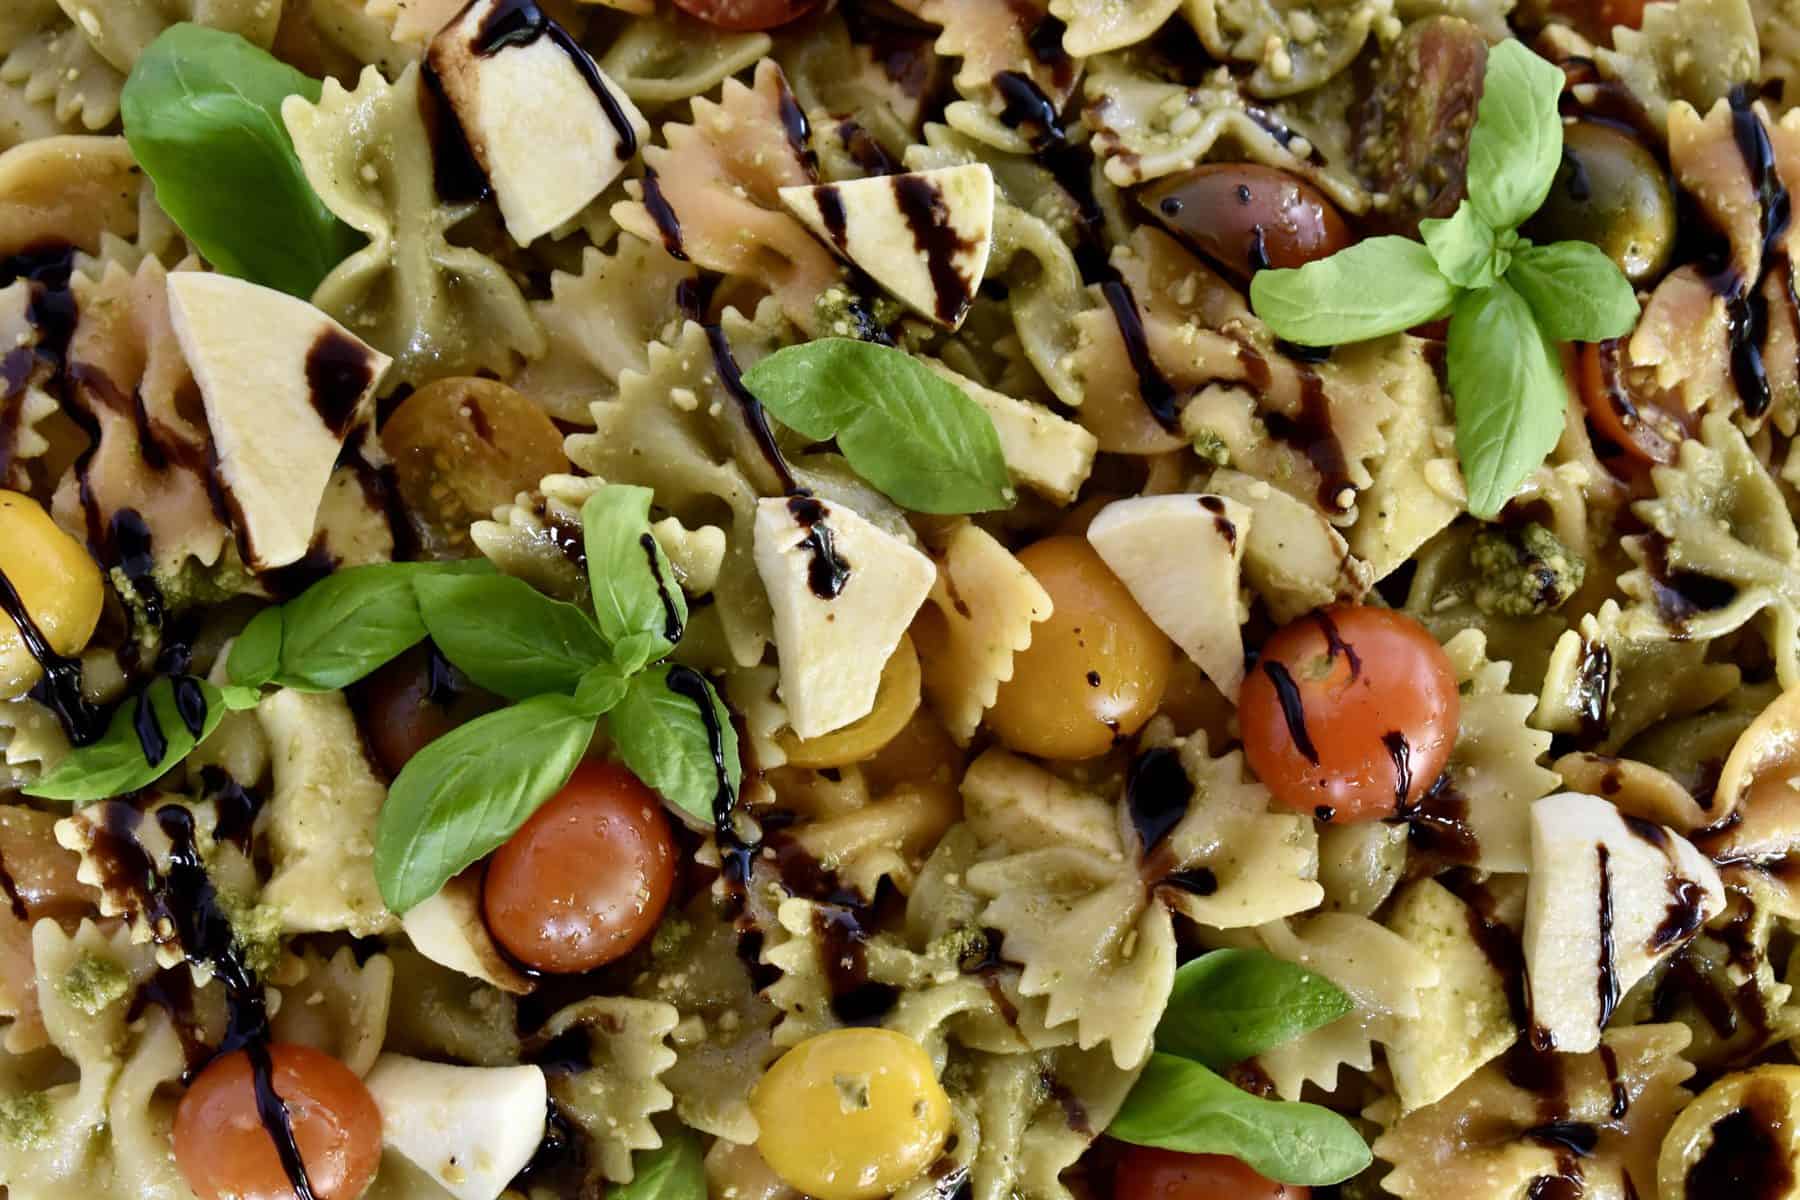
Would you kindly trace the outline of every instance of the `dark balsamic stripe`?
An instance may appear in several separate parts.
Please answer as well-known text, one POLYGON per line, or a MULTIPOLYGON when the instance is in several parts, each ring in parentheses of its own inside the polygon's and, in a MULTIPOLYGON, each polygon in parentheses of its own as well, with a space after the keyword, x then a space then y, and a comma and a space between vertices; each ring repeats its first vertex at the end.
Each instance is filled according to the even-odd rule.
POLYGON ((1147 858, 1186 814, 1193 799, 1194 788, 1176 750, 1165 746, 1146 750, 1134 759, 1128 772, 1125 797, 1127 810, 1138 836, 1140 855, 1147 858))
POLYGON ((1403 811, 1407 805, 1412 785, 1412 773, 1410 759, 1410 744, 1403 731, 1394 730, 1383 735, 1382 742, 1389 755, 1395 770, 1395 795, 1396 811, 1403 811))
POLYGON ((1350 670, 1350 681, 1353 682, 1359 678, 1362 670, 1361 660, 1356 651, 1343 638, 1336 624, 1327 611, 1321 609, 1314 612, 1313 616, 1326 640, 1328 659, 1334 660, 1341 653, 1345 658, 1350 670))
POLYGON ((1320 763, 1320 757, 1310 738, 1305 722, 1304 706, 1297 686, 1284 664, 1266 659, 1262 664, 1262 669, 1275 688, 1277 696, 1289 734, 1296 747, 1309 762, 1315 765, 1320 763))
POLYGON ((1166 429, 1174 431, 1180 427, 1176 392, 1156 364, 1150 350, 1143 322, 1130 288, 1121 280, 1114 278, 1101 284, 1102 292, 1115 318, 1144 403, 1155 420, 1166 429))
POLYGON ((808 576, 809 589, 821 600, 830 600, 841 594, 851 575, 851 566, 836 550, 831 530, 825 522, 827 513, 824 505, 810 496, 796 495, 788 500, 789 513, 809 532, 803 541, 810 553, 808 576))
POLYGON ((958 234, 950 223, 948 208, 941 189, 934 182, 916 175, 903 175, 893 179, 897 204, 913 235, 916 249, 925 256, 934 291, 934 311, 939 320, 950 325, 958 323, 972 301, 974 284, 956 266, 956 255, 969 248, 968 242, 958 234))
POLYGON ((532 0, 499 0, 478 29, 470 47, 477 55, 490 56, 507 47, 526 46, 546 36, 567 56, 601 105, 618 138, 617 158, 627 161, 636 154, 638 146, 637 134, 622 106, 606 83, 593 59, 560 24, 552 19, 532 0))
POLYGON ((311 404, 327 428, 338 438, 343 438, 357 414, 359 403, 373 380, 373 366, 365 347, 336 328, 328 327, 317 336, 305 359, 305 372, 311 404))
POLYGON ((663 634, 665 639, 672 644, 680 641, 684 632, 682 620, 673 595, 662 571, 658 546, 653 536, 647 532, 640 536, 640 545, 644 551, 664 611, 665 621, 663 634))
POLYGON ((1616 970, 1615 955, 1612 884, 1609 847, 1600 844, 1597 851, 1600 880, 1598 924, 1599 928, 1599 951, 1597 988, 1599 1003, 1599 1027, 1603 1029, 1609 1022, 1620 998, 1620 988, 1616 970))
POLYGON ((815 181, 819 178, 817 153, 813 146, 811 128, 807 117, 799 105, 784 76, 778 74, 778 113, 788 145, 810 178, 815 181))
POLYGON ((682 244, 682 232, 679 218, 662 191, 658 175, 653 168, 646 167, 642 183, 643 194, 642 199, 646 209, 658 229, 665 249, 670 256, 680 261, 689 261, 682 244))
POLYGON ((847 250, 847 215, 839 189, 834 185, 826 185, 817 189, 815 193, 822 221, 834 246, 841 252, 847 250))
POLYGON ((737 404, 753 439, 785 493, 794 494, 802 491, 778 445, 761 403, 744 384, 728 339, 719 325, 705 324, 704 328, 720 383, 737 404))

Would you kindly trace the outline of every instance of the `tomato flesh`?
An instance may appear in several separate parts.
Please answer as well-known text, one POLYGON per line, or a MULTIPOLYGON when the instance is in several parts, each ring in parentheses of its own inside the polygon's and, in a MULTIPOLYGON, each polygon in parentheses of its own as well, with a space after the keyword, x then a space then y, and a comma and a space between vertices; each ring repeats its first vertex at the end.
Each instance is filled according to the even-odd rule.
POLYGON ((1624 339, 1583 345, 1579 365, 1579 388, 1590 426, 1606 442, 1622 451, 1607 464, 1617 472, 1628 474, 1653 464, 1669 464, 1675 462, 1680 441, 1693 433, 1694 419, 1679 397, 1660 392, 1648 395, 1630 382, 1624 339))
POLYGON ((1189 1154, 1148 1147, 1132 1146, 1119 1158, 1114 1177, 1114 1200, 1311 1200, 1310 1187, 1284 1184, 1267 1179, 1237 1159, 1225 1155, 1189 1154))
POLYGON ((1460 707, 1455 673, 1441 646, 1414 620, 1393 610, 1340 604, 1305 616, 1278 630, 1266 643, 1240 694, 1239 721, 1248 762, 1279 804, 1329 820, 1356 821, 1387 817, 1417 802, 1443 772, 1455 740, 1460 707))
MULTIPOLYGON (((178 1105, 173 1130, 173 1147, 178 1169, 199 1200, 294 1200, 296 1192, 283 1168, 274 1138, 259 1114, 250 1055, 242 1049, 217 1058, 198 1075, 178 1105)), ((339 1060, 305 1045, 278 1043, 268 1046, 273 1089, 287 1108, 290 1127, 312 1190, 318 1200, 357 1200, 370 1185, 379 1166, 382 1143, 381 1113, 362 1081, 339 1060)))
POLYGON ((529 968, 554 973, 576 973, 596 968, 628 954, 654 930, 673 889, 676 861, 673 838, 658 796, 629 772, 616 765, 584 764, 555 797, 540 808, 494 855, 487 868, 482 899, 489 932, 505 951, 529 968))
POLYGON ((673 0, 677 7, 704 22, 717 28, 735 32, 752 32, 768 30, 795 20, 817 6, 818 0, 673 0))

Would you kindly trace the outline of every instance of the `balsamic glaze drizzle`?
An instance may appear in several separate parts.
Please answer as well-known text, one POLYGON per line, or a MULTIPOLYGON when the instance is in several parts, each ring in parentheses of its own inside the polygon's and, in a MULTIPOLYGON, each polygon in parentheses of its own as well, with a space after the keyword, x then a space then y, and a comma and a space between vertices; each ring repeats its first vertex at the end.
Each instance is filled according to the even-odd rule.
POLYGON ((808 577, 809 590, 819 599, 830 600, 841 594, 851 575, 851 566, 836 550, 831 530, 825 522, 827 511, 822 503, 808 495, 794 495, 787 501, 790 513, 808 532, 803 542, 810 554, 808 577))
POLYGON ((1620 998, 1620 987, 1615 964, 1615 951, 1612 883, 1609 848, 1603 844, 1596 848, 1600 880, 1598 924, 1599 930, 1599 951, 1597 989, 1599 1004, 1599 1026, 1603 1029, 1610 1020, 1620 998))
POLYGON ((133 726, 145 761, 152 767, 159 765, 167 753, 168 743, 155 711, 151 693, 147 689, 136 696, 133 720, 133 726))
POLYGON ((948 325, 958 324, 973 300, 977 281, 970 279, 956 266, 956 255, 973 250, 968 240, 959 235, 949 221, 948 207, 941 189, 931 181, 916 175, 901 175, 892 180, 898 206, 913 235, 915 247, 925 257, 934 290, 934 311, 939 320, 948 325))
POLYGON ((105 713, 84 696, 81 665, 78 660, 58 653, 45 636, 4 571, 0 569, 0 610, 16 624, 25 648, 42 669, 42 678, 31 690, 31 696, 51 710, 74 746, 88 745, 98 740, 105 730, 105 713))
POLYGON ((664 623, 663 637, 672 644, 679 642, 683 636, 684 626, 674 595, 662 572, 658 546, 653 536, 647 532, 640 536, 640 545, 644 552, 664 611, 664 623))
POLYGON ((1133 760, 1128 773, 1125 797, 1128 813, 1138 835, 1140 855, 1147 859, 1185 815, 1193 798, 1193 785, 1174 747, 1153 747, 1141 753, 1133 760))
POLYGON ((1395 730, 1384 734, 1381 740, 1389 755, 1395 770, 1395 784, 1396 812, 1406 808, 1412 785, 1412 774, 1410 758, 1410 744, 1403 731, 1395 730))
POLYGON ((647 211, 658 228, 664 248, 671 257, 679 261, 690 261, 683 247, 682 231, 679 218, 663 193, 658 175, 654 168, 646 166, 642 182, 642 199, 647 211))
POLYGON ((1723 1196, 1736 1200, 1773 1200, 1789 1194, 1796 1176, 1787 1149, 1788 1104, 1783 1093, 1771 1085, 1757 1083, 1748 1088, 1742 1105, 1713 1122, 1709 1146, 1688 1170, 1683 1181, 1683 1193, 1687 1200, 1714 1200, 1723 1196))
POLYGON ((635 157, 638 147, 637 134, 623 107, 612 93, 591 57, 560 24, 553 20, 532 0, 499 0, 471 39, 470 48, 477 56, 491 56, 506 48, 527 46, 546 36, 568 57, 601 105, 614 129, 618 141, 616 152, 621 162, 635 157))
MULTIPOLYGON (((1756 194, 1762 240, 1759 276, 1756 280, 1743 279, 1730 269, 1715 273, 1712 284, 1726 302, 1733 380, 1747 414, 1753 417, 1765 413, 1773 397, 1762 354, 1768 329, 1767 301, 1761 286, 1779 257, 1776 248, 1786 233, 1791 219, 1790 198, 1780 179, 1769 135, 1752 106, 1753 95, 1742 85, 1733 88, 1729 96, 1733 135, 1756 194)), ((1791 269, 1783 260, 1781 270, 1791 269)))
POLYGON ((1284 664, 1266 659, 1261 665, 1264 672, 1275 688, 1277 696, 1290 737, 1296 748, 1311 764, 1318 765, 1321 760, 1307 730, 1303 702, 1297 686, 1284 664))

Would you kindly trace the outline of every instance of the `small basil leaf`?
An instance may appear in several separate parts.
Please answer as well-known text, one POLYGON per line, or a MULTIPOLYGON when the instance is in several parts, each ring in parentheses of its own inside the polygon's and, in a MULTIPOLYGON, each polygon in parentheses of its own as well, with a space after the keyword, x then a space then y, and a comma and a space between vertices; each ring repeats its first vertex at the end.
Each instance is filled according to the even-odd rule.
POLYGON ((412 581, 424 627, 442 654, 481 687, 516 701, 544 693, 571 693, 589 668, 606 656, 606 646, 592 620, 580 607, 546 597, 522 580, 502 575, 417 574, 412 581))
POLYGON ((279 112, 289 94, 317 103, 322 85, 236 35, 184 22, 168 28, 140 54, 120 97, 124 132, 134 156, 154 182, 158 203, 218 270, 306 298, 338 263, 362 246, 364 238, 336 218, 310 186, 279 112))
POLYGON ((595 664, 583 675, 575 690, 575 702, 582 711, 597 717, 614 709, 625 695, 628 678, 616 665, 603 661, 595 664))
POLYGON ((262 698, 260 688, 228 685, 220 689, 223 704, 229 711, 242 711, 255 708, 262 698))
POLYGON ((1523 297, 1548 335, 1555 340, 1596 342, 1625 335, 1636 325, 1639 309, 1634 290, 1616 264, 1595 245, 1578 241, 1567 241, 1544 246, 1530 246, 1515 253, 1506 281, 1523 297))
POLYGON ((1189 961, 1177 971, 1171 996, 1155 1034, 1156 1049, 1221 1069, 1243 1061, 1347 1015, 1354 1007, 1353 1001, 1330 980, 1259 950, 1221 949, 1189 961))
POLYGON ((73 751, 38 782, 22 790, 41 799, 87 802, 123 795, 148 786, 171 771, 216 730, 227 709, 218 688, 192 677, 180 677, 178 682, 165 677, 154 680, 141 696, 119 704, 101 740, 73 751), (140 715, 144 720, 147 737, 139 736, 140 715), (200 726, 197 731, 189 726, 190 719, 200 726), (155 762, 150 761, 149 752, 155 751, 155 762), (177 682, 182 694, 178 703, 177 682))
POLYGON ((707 1200, 708 1193, 700 1142, 697 1136, 684 1128, 664 1136, 663 1145, 656 1149, 638 1152, 633 1159, 634 1174, 631 1183, 608 1186, 608 1200, 707 1200))
POLYGON ((281 609, 277 607, 263 610, 252 619, 234 641, 228 660, 228 672, 234 683, 248 687, 259 687, 272 681, 280 668, 280 657, 283 632, 283 619, 281 609))
POLYGON ((1562 127, 1558 106, 1565 79, 1563 71, 1516 40, 1507 39, 1489 51, 1477 119, 1470 135, 1467 174, 1469 201, 1492 229, 1505 230, 1516 228, 1543 205, 1561 161, 1562 127))
POLYGON ((1013 495, 998 436, 989 414, 965 393, 902 350, 844 338, 824 338, 780 350, 756 363, 744 376, 744 383, 780 422, 816 442, 834 438, 854 471, 897 503, 918 512, 948 514, 986 511, 1008 506, 1013 495))
POLYGON ((1496 234, 1465 200, 1450 219, 1427 219, 1420 222, 1420 233, 1439 270, 1452 283, 1461 288, 1482 288, 1491 286, 1503 270, 1496 260, 1501 252, 1496 234))
POLYGON ((1554 446, 1563 432, 1568 395, 1559 357, 1520 294, 1503 279, 1492 288, 1460 297, 1451 318, 1447 349, 1447 374, 1454 401, 1457 446, 1468 493, 1469 511, 1483 519, 1494 517, 1554 446))
POLYGON ((566 783, 587 750, 595 730, 595 721, 566 696, 542 695, 476 719, 427 744, 400 770, 382 807, 376 831, 374 866, 382 897, 392 912, 403 913, 435 894, 449 879, 499 846, 566 783))
POLYGON ((651 533, 649 515, 653 494, 649 488, 606 484, 585 502, 582 509, 584 543, 594 607, 602 636, 616 651, 627 638, 636 638, 633 657, 643 656, 631 665, 620 659, 620 665, 631 671, 666 655, 682 637, 687 617, 687 604, 669 561, 651 533))
POLYGON ((728 711, 709 682, 690 668, 662 664, 631 678, 622 698, 608 716, 609 731, 627 767, 694 825, 707 825, 713 822, 715 806, 724 787, 735 797, 742 777, 737 736, 728 711), (711 710, 710 721, 698 706, 702 698, 711 710))
POLYGON ((1330 256, 1299 268, 1258 271, 1252 279, 1250 294, 1255 312, 1279 337, 1302 345, 1321 346, 1366 340, 1397 332, 1442 316, 1455 300, 1456 288, 1440 273, 1429 249, 1420 243, 1397 235, 1367 239, 1330 256))
POLYGON ((282 639, 279 670, 272 682, 292 689, 312 692, 340 690, 372 673, 427 636, 412 583, 423 574, 484 574, 494 569, 484 559, 461 562, 424 564, 382 563, 344 569, 321 580, 282 607, 282 639))
POLYGON ((1245 1093, 1201 1064, 1163 1053, 1154 1053, 1106 1132, 1125 1142, 1188 1153, 1223 1154, 1238 1158, 1263 1176, 1285 1184, 1317 1186, 1343 1182, 1369 1166, 1373 1156, 1361 1135, 1342 1115, 1314 1104, 1267 1100, 1245 1093))

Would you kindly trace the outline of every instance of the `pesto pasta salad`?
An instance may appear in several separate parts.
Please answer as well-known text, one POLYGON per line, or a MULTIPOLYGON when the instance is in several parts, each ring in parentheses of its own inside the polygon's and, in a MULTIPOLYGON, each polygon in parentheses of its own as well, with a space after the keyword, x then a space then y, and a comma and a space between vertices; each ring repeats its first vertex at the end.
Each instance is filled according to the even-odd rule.
POLYGON ((0 0, 0 1200, 1793 1200, 1800 1197, 1800 381, 1800 0, 0 0))

